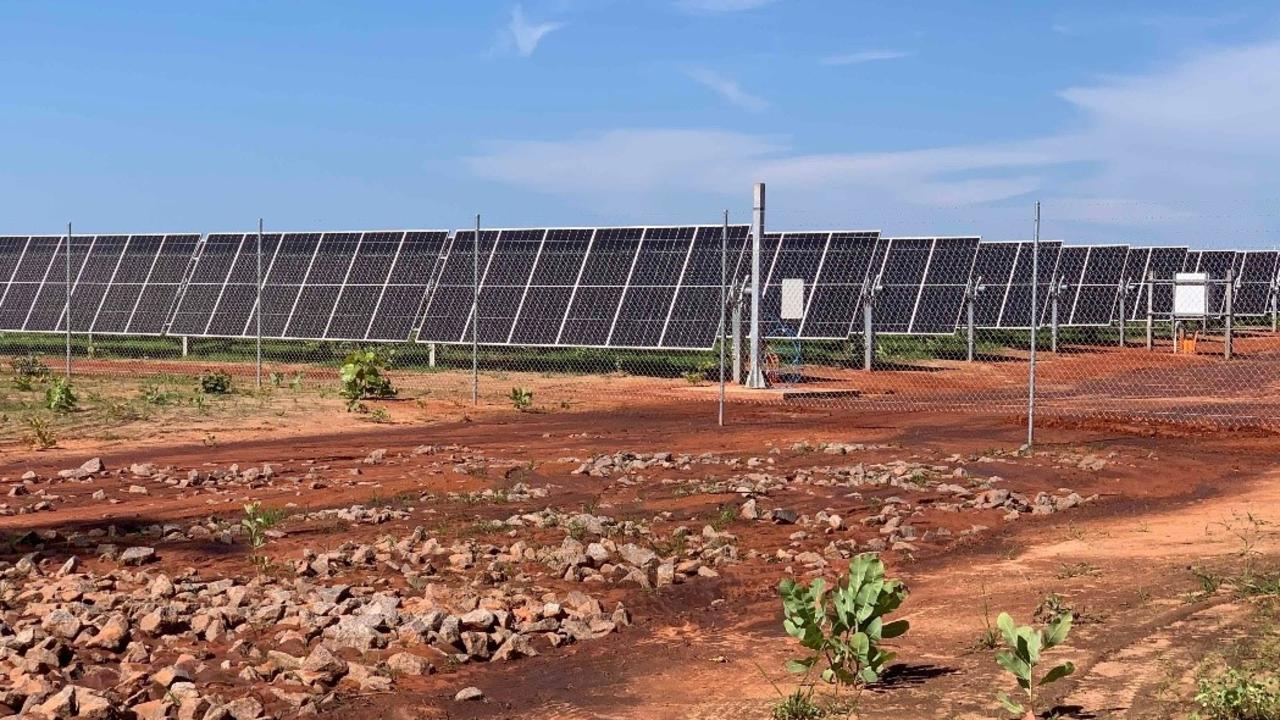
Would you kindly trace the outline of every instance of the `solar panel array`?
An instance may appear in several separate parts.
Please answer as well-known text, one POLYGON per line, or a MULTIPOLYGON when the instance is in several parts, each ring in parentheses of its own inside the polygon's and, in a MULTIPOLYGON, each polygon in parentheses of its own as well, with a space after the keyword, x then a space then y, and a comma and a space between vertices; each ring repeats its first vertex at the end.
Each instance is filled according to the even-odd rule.
MULTIPOLYGON (((429 299, 418 338, 420 342, 471 343, 473 321, 477 342, 492 345, 698 349, 711 347, 718 335, 722 226, 675 226, 671 227, 560 228, 481 231, 478 245, 473 231, 458 231, 446 251, 443 268, 429 299), (478 276, 478 321, 472 318, 473 273, 478 276)), ((749 227, 738 225, 728 227, 728 279, 732 279, 745 248, 749 227)))
MULTIPOLYGON (((262 283, 262 337, 307 340, 470 343, 473 334, 484 345, 567 347, 706 349, 713 346, 719 330, 721 279, 721 225, 484 230, 476 243, 475 231, 411 230, 263 234, 247 233, 84 235, 71 238, 70 327, 76 333, 251 338, 257 333, 259 258, 262 283), (478 299, 478 313, 472 317, 473 291, 478 299)), ((984 286, 975 301, 976 327, 1000 329, 1030 328, 1032 291, 1045 321, 1050 283, 1060 280, 1059 324, 1104 327, 1115 320, 1123 294, 1126 320, 1144 317, 1150 276, 1153 313, 1167 318, 1172 305, 1172 274, 1182 271, 1206 272, 1214 280, 1236 279, 1235 315, 1262 315, 1270 310, 1280 259, 1279 251, 1189 251, 1186 247, 1064 246, 1058 240, 1040 243, 1040 283, 1032 288, 1032 242, 982 242, 977 237, 882 237, 878 231, 769 232, 762 240, 762 308, 766 336, 836 341, 860 333, 864 285, 878 282, 873 321, 877 333, 950 335, 959 326, 970 281, 984 286), (805 289, 800 317, 781 319, 781 283, 798 278, 805 289)), ((64 332, 68 326, 65 236, 1 236, 0 241, 0 331, 64 332)), ((749 273, 749 226, 728 227, 726 280, 733 286, 749 273)))
MULTIPOLYGON (((71 286, 70 323, 72 331, 98 334, 161 335, 194 251, 201 237, 197 234, 150 235, 119 235, 73 236, 71 243, 71 286)), ((57 236, 0 237, 0 304, 0 330, 32 332, 65 332, 67 325, 66 238, 57 236)))
MULTIPOLYGON (((262 305, 261 332, 266 338, 368 341, 402 341, 409 338, 448 231, 391 231, 264 234, 261 238, 262 305)), ((220 233, 209 235, 201 245, 168 330, 169 334, 199 337, 256 337, 257 325, 258 234, 252 233, 220 233)))
POLYGON ((767 233, 762 244, 762 274, 765 278, 761 295, 762 313, 767 320, 765 334, 772 337, 792 337, 806 339, 847 339, 859 325, 862 288, 878 246, 880 235, 878 231, 834 231, 828 232, 767 233), (802 279, 805 291, 803 316, 799 319, 781 319, 781 287, 783 279, 802 279))

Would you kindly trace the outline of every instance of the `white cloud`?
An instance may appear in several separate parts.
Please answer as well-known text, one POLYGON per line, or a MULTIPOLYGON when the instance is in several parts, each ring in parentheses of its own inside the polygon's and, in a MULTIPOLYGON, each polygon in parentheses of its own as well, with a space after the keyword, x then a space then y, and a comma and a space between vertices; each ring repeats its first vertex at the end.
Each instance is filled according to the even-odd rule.
POLYGON ((714 71, 703 68, 696 68, 687 72, 690 78, 721 96, 727 102, 743 109, 754 112, 762 111, 768 107, 769 103, 762 98, 744 91, 737 82, 714 71))
MULTIPOLYGON (((797 153, 789 138, 711 129, 623 129, 558 141, 507 142, 467 160, 473 174, 594 207, 615 208, 672 203, 701 207, 744 196, 751 181, 770 181, 772 205, 810 225, 876 225, 915 230, 952 223, 991 234, 1021 235, 1028 228, 1026 206, 1036 198, 1045 201, 1045 216, 1086 240, 1154 240, 1183 243, 1274 244, 1274 188, 1280 185, 1280 138, 1273 130, 1280 113, 1280 41, 1206 52, 1158 72, 1135 76, 1105 78, 1058 93, 1077 115, 1073 130, 1025 140, 894 151, 797 153)), ((698 79, 728 97, 746 93, 713 73, 698 79)))
POLYGON ((869 62, 899 59, 909 57, 911 53, 901 51, 883 50, 866 50, 851 53, 829 56, 822 59, 820 64, 831 66, 840 66, 861 64, 869 62))
POLYGON ((778 0, 677 0, 676 6, 688 12, 712 14, 713 13, 722 13, 735 12, 753 9, 774 3, 778 0))
POLYGON ((528 57, 532 55, 544 37, 554 31, 564 27, 564 23, 558 22, 533 23, 526 19, 521 5, 517 5, 512 8, 510 21, 507 26, 504 39, 509 42, 522 57, 528 57))

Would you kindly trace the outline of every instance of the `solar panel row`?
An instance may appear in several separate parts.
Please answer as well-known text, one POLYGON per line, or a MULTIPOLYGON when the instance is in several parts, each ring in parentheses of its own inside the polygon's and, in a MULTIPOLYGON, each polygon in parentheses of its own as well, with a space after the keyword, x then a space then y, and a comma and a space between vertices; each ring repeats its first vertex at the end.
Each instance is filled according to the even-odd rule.
MULTIPOLYGON (((101 334, 161 335, 200 236, 195 234, 164 235, 106 235, 73 237, 71 243, 71 271, 70 326, 73 331, 101 334)), ((66 237, 50 236, 0 237, 0 329, 30 332, 65 332, 67 325, 66 237)))
MULTIPOLYGON (((264 234, 235 233, 75 236, 71 244, 71 298, 68 320, 64 236, 0 236, 0 329, 33 332, 75 332, 249 338, 258 331, 257 280, 262 277, 261 331, 269 338, 399 342, 416 335, 421 342, 470 343, 473 325, 479 342, 488 345, 694 349, 711 347, 719 330, 722 228, 717 226, 484 230, 476 243, 474 231, 397 231, 264 234), (473 271, 479 283, 477 317, 472 317, 473 271)), ((874 322, 877 333, 950 334, 958 327, 970 281, 983 286, 975 301, 976 325, 985 329, 1031 327, 1032 243, 982 242, 976 237, 883 238, 878 231, 767 233, 762 241, 762 303, 766 336, 841 340, 860 331, 864 284, 876 284, 874 322), (805 289, 800 317, 782 319, 782 282, 798 278, 805 289)), ((1145 317, 1148 277, 1166 281, 1179 271, 1203 271, 1216 279, 1239 278, 1233 309, 1238 316, 1268 312, 1280 261, 1277 251, 1189 251, 1183 247, 1063 246, 1058 240, 1040 243, 1040 282, 1034 287, 1042 323, 1047 315, 1050 285, 1060 282, 1059 319, 1062 325, 1109 325, 1123 304, 1126 319, 1145 317)), ((729 227, 727 277, 732 284, 748 271, 748 226, 729 227)), ((1151 287, 1153 312, 1167 315, 1172 301, 1172 286, 1159 281, 1151 287)))
MULTIPOLYGON (((474 321, 479 343, 499 345, 635 348, 707 348, 718 334, 722 227, 709 226, 672 227, 518 230, 481 231, 478 244, 473 231, 457 232, 445 251, 443 269, 428 300, 418 340, 427 342, 470 343, 474 321), (477 320, 471 317, 473 275, 478 278, 477 320)), ((728 228, 729 278, 741 261, 749 228, 741 225, 728 228)))

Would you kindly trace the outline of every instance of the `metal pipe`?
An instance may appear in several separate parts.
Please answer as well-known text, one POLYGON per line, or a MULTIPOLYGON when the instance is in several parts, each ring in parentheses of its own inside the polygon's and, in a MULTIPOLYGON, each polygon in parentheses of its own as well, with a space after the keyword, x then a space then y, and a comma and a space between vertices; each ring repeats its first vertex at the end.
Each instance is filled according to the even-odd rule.
POLYGON ((1147 351, 1155 350, 1156 346, 1156 302, 1155 298, 1156 288, 1156 273, 1148 272, 1147 275, 1147 351))
POLYGON ((1119 339, 1118 344, 1120 348, 1126 347, 1126 331, 1127 309, 1125 300, 1131 289, 1131 285, 1127 279, 1122 281, 1118 299, 1119 303, 1119 339))
POLYGON ((874 299, 874 287, 868 287, 864 290, 863 305, 863 320, 864 370, 869 372, 873 369, 874 349, 873 305, 874 299))
POLYGON ((718 425, 724 427, 725 401, 726 341, 727 331, 726 324, 727 284, 727 240, 729 212, 726 208, 724 212, 721 237, 720 310, 719 367, 718 379, 719 383, 718 425))
POLYGON ((1051 314, 1051 352, 1056 354, 1059 349, 1059 299, 1061 291, 1060 283, 1060 279, 1055 279, 1050 288, 1051 314))
POLYGON ((747 386, 754 389, 762 389, 767 387, 762 365, 762 356, 761 317, 760 308, 762 285, 760 276, 763 235, 765 231, 765 208, 766 196, 765 183, 755 183, 753 195, 753 222, 750 333, 750 353, 747 386))
POLYGON ((1233 270, 1228 270, 1225 291, 1225 327, 1224 350, 1224 359, 1231 360, 1233 356, 1233 339, 1234 322, 1233 301, 1235 280, 1233 270))
POLYGON ((1031 329, 1028 385, 1027 452, 1032 450, 1034 443, 1034 424, 1036 379, 1038 315, 1037 310, 1037 303, 1039 272, 1039 248, 1041 213, 1040 201, 1035 204, 1034 232, 1033 239, 1033 263, 1031 305, 1031 329))
POLYGON ((978 291, 978 285, 971 283, 966 292, 967 332, 967 362, 974 362, 975 358, 975 313, 976 295, 978 291))

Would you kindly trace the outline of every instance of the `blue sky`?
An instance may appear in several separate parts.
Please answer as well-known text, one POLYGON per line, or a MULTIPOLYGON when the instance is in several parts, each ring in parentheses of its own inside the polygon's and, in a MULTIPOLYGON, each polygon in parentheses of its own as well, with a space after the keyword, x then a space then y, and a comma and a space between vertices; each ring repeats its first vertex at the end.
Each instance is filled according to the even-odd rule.
POLYGON ((1044 235, 1076 242, 1112 241, 1254 247, 1280 245, 1280 11, 1274 3, 954 2, 875 3, 793 0, 559 0, 349 3, 316 1, 286 3, 0 3, 3 109, 0 113, 0 232, 54 232, 69 219, 87 231, 229 230, 249 227, 262 215, 270 228, 464 227, 478 211, 489 226, 715 222, 723 209, 746 222, 753 180, 769 182, 771 228, 877 228, 893 234, 977 232, 993 240, 1025 237, 1035 200, 1044 202, 1044 235))

